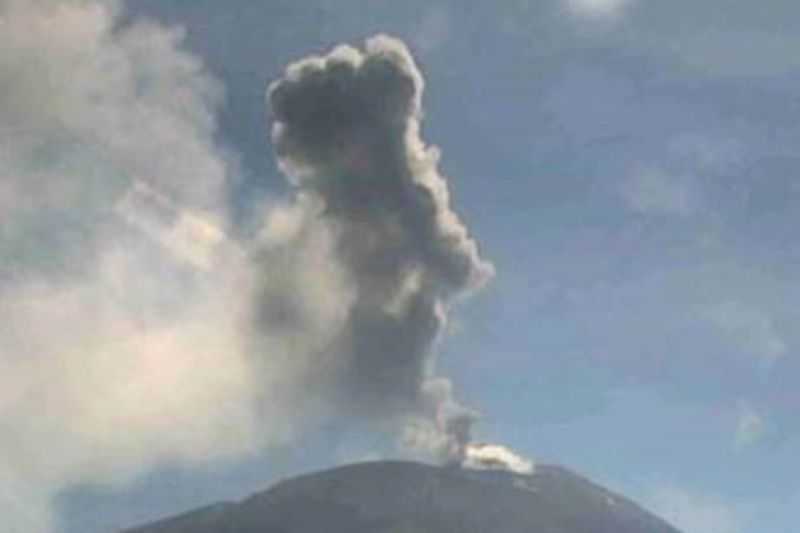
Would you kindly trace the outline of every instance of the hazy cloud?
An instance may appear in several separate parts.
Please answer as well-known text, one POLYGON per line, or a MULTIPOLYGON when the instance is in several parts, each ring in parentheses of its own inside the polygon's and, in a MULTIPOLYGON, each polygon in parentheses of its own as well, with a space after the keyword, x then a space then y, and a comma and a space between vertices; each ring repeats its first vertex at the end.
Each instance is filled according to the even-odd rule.
POLYGON ((239 295, 246 291, 247 269, 236 253, 219 262, 215 250, 226 247, 223 189, 228 165, 225 155, 214 146, 215 108, 221 97, 220 86, 204 72, 200 61, 181 50, 182 32, 144 21, 120 26, 121 5, 115 1, 0 1, 0 83, 5 88, 0 96, 0 221, 0 500, 5 530, 25 533, 45 531, 53 524, 49 502, 58 491, 77 482, 120 482, 166 460, 200 461, 244 453, 257 444, 250 394, 254 389, 248 363, 242 353, 237 321, 247 309, 239 295))
POLYGON ((614 16, 620 14, 624 8, 630 4, 632 0, 565 0, 567 6, 574 14, 593 17, 605 17, 614 16))
POLYGON ((747 448, 758 443, 765 435, 767 428, 767 424, 765 418, 749 404, 744 403, 740 406, 735 437, 735 444, 737 448, 742 449, 747 448))
POLYGON ((636 212, 646 214, 653 214, 687 216, 697 209, 699 203, 698 192, 693 188, 690 180, 684 177, 671 175, 656 168, 643 168, 635 171, 622 185, 621 193, 630 208, 636 212))
POLYGON ((705 312, 705 317, 714 325, 739 348, 750 354, 759 361, 765 368, 769 368, 778 359, 787 353, 787 345, 778 331, 771 316, 762 310, 737 302, 732 301, 718 304, 709 308, 705 312))
POLYGON ((655 513, 661 516, 685 533, 742 533, 744 525, 744 519, 736 512, 734 508, 716 497, 692 492, 675 486, 665 486, 654 489, 647 498, 648 505, 655 513))

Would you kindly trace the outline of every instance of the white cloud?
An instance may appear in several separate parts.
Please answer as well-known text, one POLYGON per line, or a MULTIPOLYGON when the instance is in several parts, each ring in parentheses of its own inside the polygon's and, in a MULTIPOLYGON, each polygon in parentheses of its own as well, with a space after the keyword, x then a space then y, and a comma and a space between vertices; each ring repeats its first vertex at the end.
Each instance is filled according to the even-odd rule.
POLYGON ((495 444, 469 444, 465 451, 465 458, 463 464, 465 468, 480 470, 507 470, 519 474, 529 475, 534 472, 535 466, 533 461, 522 456, 510 449, 504 446, 495 444))
POLYGON ((741 449, 749 447, 759 442, 764 436, 767 428, 767 424, 765 418, 749 404, 744 403, 740 406, 735 437, 735 443, 737 448, 741 449))
POLYGON ((52 527, 51 498, 61 489, 82 482, 117 483, 165 461, 202 461, 251 451, 262 437, 253 420, 253 396, 258 389, 240 346, 239 324, 249 269, 235 257, 216 262, 212 249, 225 245, 223 187, 227 178, 226 156, 214 146, 215 110, 222 92, 197 59, 181 50, 182 32, 146 22, 117 27, 121 6, 116 2, 96 0, 0 0, 0 86, 0 283, 0 502, 4 532, 39 533, 52 527), (146 182, 170 200, 160 206, 167 216, 154 218, 125 203, 137 183, 146 182), (133 218, 152 222, 146 231, 132 223, 133 218))
POLYGON ((734 507, 713 496, 691 492, 675 486, 664 486, 653 489, 645 500, 651 510, 671 523, 684 533, 742 533, 744 526, 744 519, 739 514, 734 507))

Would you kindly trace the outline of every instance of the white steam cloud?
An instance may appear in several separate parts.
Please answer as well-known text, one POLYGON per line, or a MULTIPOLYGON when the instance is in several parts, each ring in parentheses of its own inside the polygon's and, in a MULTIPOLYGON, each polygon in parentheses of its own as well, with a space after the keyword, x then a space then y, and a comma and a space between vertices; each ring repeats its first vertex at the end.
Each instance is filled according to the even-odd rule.
POLYGON ((247 311, 248 266, 234 253, 215 261, 212 251, 223 244, 224 210, 221 200, 227 172, 225 156, 214 146, 214 112, 222 92, 196 59, 180 49, 182 33, 146 21, 119 27, 121 5, 114 2, 84 1, 0 0, 0 86, 0 324, 0 508, 4 532, 37 533, 54 528, 50 501, 57 492, 77 482, 121 482, 165 460, 201 461, 248 452, 260 443, 262 429, 254 423, 254 379, 237 323, 247 311))
POLYGON ((504 446, 493 444, 470 443, 466 448, 465 457, 463 464, 466 468, 481 470, 505 470, 520 474, 531 475, 534 470, 534 463, 530 460, 522 457, 513 451, 504 446))

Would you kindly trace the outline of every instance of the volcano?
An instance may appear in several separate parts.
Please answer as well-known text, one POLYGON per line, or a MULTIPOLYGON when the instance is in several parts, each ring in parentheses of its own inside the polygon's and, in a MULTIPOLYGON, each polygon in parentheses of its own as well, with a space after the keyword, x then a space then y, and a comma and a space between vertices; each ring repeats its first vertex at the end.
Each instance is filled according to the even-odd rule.
POLYGON ((281 481, 269 489, 237 503, 220 503, 147 525, 128 530, 124 533, 524 533, 681 533, 676 529, 631 501, 559 466, 538 466, 530 476, 495 470, 468 470, 455 467, 439 467, 411 462, 385 461, 351 465, 281 481))

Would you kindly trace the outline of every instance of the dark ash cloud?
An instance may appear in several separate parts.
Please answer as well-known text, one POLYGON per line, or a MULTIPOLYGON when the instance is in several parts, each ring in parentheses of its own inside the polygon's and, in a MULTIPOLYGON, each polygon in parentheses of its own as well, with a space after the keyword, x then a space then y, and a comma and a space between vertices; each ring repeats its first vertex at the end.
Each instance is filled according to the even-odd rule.
MULTIPOLYGON (((453 301, 481 287, 493 274, 493 266, 481 257, 475 242, 450 204, 447 181, 438 171, 439 150, 425 145, 420 136, 423 78, 404 43, 382 35, 368 40, 363 51, 347 46, 336 47, 329 55, 309 57, 289 66, 284 77, 269 86, 268 100, 273 122, 273 140, 281 167, 296 189, 301 221, 290 239, 303 240, 316 231, 325 231, 330 250, 324 259, 337 267, 349 295, 340 327, 321 348, 324 358, 341 361, 333 380, 337 394, 352 412, 380 419, 419 415, 435 421, 445 410, 448 416, 470 421, 475 417, 452 400, 447 382, 435 379, 435 345, 443 330, 453 301)), ((462 428, 449 441, 465 442, 468 429, 462 428)), ((444 430, 464 425, 450 421, 437 426, 444 430)))

